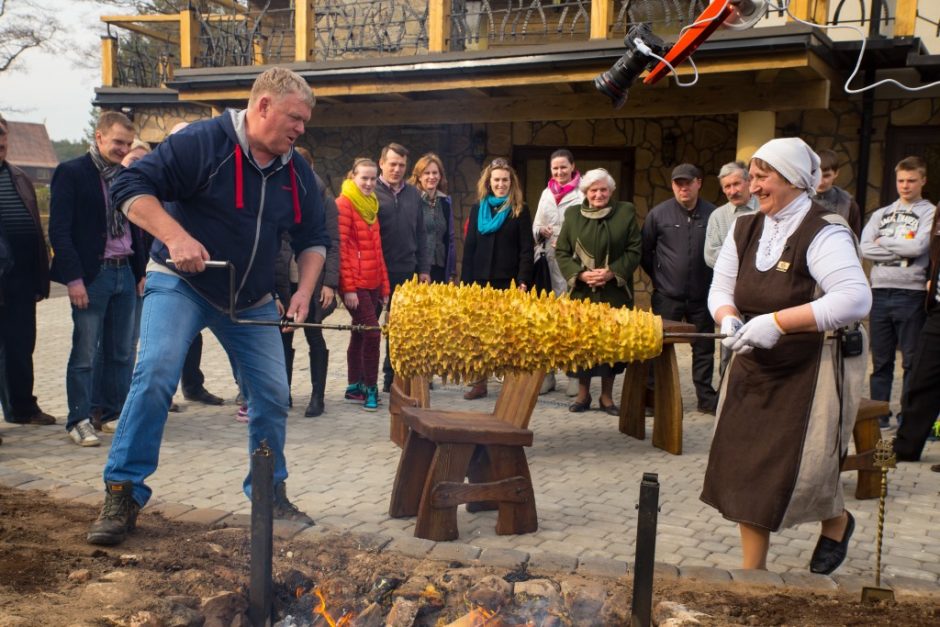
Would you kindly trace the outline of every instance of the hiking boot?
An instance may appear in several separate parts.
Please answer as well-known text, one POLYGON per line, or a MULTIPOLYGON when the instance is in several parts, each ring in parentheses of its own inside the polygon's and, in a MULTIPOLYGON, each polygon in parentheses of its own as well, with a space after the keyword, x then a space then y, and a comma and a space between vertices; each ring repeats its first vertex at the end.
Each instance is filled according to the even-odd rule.
POLYGON ((376 386, 373 386, 366 389, 366 397, 363 404, 363 410, 370 412, 374 412, 377 411, 378 403, 378 390, 376 386))
POLYGON ((77 424, 68 432, 73 442, 82 447, 92 447, 100 445, 100 440, 96 435, 93 427, 89 419, 85 419, 77 424))
POLYGON ((115 545, 124 541, 128 533, 135 529, 137 517, 140 507, 132 497, 133 484, 131 481, 113 482, 108 481, 106 485, 106 496, 102 510, 97 519, 91 526, 87 535, 87 542, 91 544, 104 545, 115 545))
POLYGON ((291 503, 286 496, 286 483, 282 482, 275 487, 273 514, 274 519, 283 520, 300 523, 311 526, 315 525, 314 520, 291 503))
POLYGON ((362 383, 354 383, 348 385, 344 396, 344 401, 352 403, 364 403, 366 399, 366 390, 362 383))

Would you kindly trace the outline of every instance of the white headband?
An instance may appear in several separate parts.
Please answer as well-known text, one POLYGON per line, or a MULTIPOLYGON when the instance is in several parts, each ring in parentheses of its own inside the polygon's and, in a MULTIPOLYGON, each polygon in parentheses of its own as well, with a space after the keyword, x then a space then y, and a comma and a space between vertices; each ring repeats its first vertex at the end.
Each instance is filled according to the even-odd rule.
POLYGON ((778 171, 787 181, 806 192, 812 197, 821 180, 820 157, 800 138, 779 138, 768 141, 754 153, 753 158, 762 160, 778 171))

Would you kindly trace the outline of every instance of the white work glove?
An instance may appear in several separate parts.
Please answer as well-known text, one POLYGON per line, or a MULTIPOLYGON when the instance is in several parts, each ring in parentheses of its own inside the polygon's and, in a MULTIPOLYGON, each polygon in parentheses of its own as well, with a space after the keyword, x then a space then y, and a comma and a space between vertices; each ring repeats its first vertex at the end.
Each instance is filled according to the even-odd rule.
POLYGON ((757 316, 742 326, 733 336, 722 341, 722 345, 740 354, 747 354, 755 348, 769 349, 776 345, 783 333, 772 313, 757 316))
POLYGON ((722 320, 720 327, 720 333, 728 338, 733 337, 743 325, 741 319, 733 315, 726 315, 722 320))

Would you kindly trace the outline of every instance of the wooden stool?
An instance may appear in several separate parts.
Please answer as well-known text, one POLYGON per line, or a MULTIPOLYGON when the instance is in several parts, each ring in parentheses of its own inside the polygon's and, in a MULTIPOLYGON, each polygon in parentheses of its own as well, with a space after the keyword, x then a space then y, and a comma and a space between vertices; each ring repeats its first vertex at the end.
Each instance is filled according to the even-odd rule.
MULTIPOLYGON (((676 455, 682 454, 682 432, 683 410, 677 361, 674 344, 679 343, 689 343, 686 339, 669 339, 664 341, 662 353, 650 360, 629 363, 623 377, 619 424, 619 432, 638 439, 645 439, 645 402, 649 367, 652 362, 654 376, 654 409, 653 446, 676 455)), ((692 333, 696 331, 694 324, 672 321, 663 319, 663 332, 692 333)))
POLYGON ((857 412, 853 432, 853 437, 856 453, 846 457, 841 466, 842 472, 857 470, 858 476, 855 497, 860 500, 878 498, 880 494, 881 484, 881 472, 873 466, 874 449, 881 438, 880 428, 878 420, 881 416, 889 415, 890 411, 889 403, 885 401, 876 401, 865 398, 861 398, 857 412))
POLYGON ((545 374, 539 373, 507 375, 493 413, 433 410, 429 408, 402 406, 401 417, 409 429, 393 485, 389 514, 395 518, 418 515, 414 536, 436 541, 453 540, 459 536, 455 509, 461 504, 482 503, 499 509, 495 531, 501 535, 535 532, 538 526, 534 495, 524 447, 533 445, 533 434, 527 427, 545 374))
POLYGON ((389 396, 390 428, 390 440, 400 448, 404 446, 408 429, 401 418, 402 407, 430 407, 430 386, 427 378, 417 376, 405 379, 396 374, 394 377, 389 396))

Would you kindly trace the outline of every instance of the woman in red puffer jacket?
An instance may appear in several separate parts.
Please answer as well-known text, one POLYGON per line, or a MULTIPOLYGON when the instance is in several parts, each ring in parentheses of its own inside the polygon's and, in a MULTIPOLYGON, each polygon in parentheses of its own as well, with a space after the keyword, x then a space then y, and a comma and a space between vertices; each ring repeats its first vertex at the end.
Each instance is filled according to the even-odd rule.
MULTIPOLYGON (((377 327, 381 310, 387 303, 390 291, 381 243, 378 215, 378 200, 374 193, 378 168, 370 159, 360 158, 355 161, 347 180, 343 181, 341 195, 336 199, 340 245, 340 276, 339 285, 344 304, 351 315, 353 324, 377 327)), ((347 354, 348 368, 348 385, 345 395, 346 401, 362 403, 365 411, 376 411, 378 402, 377 382, 381 336, 378 329, 351 333, 347 354)))

